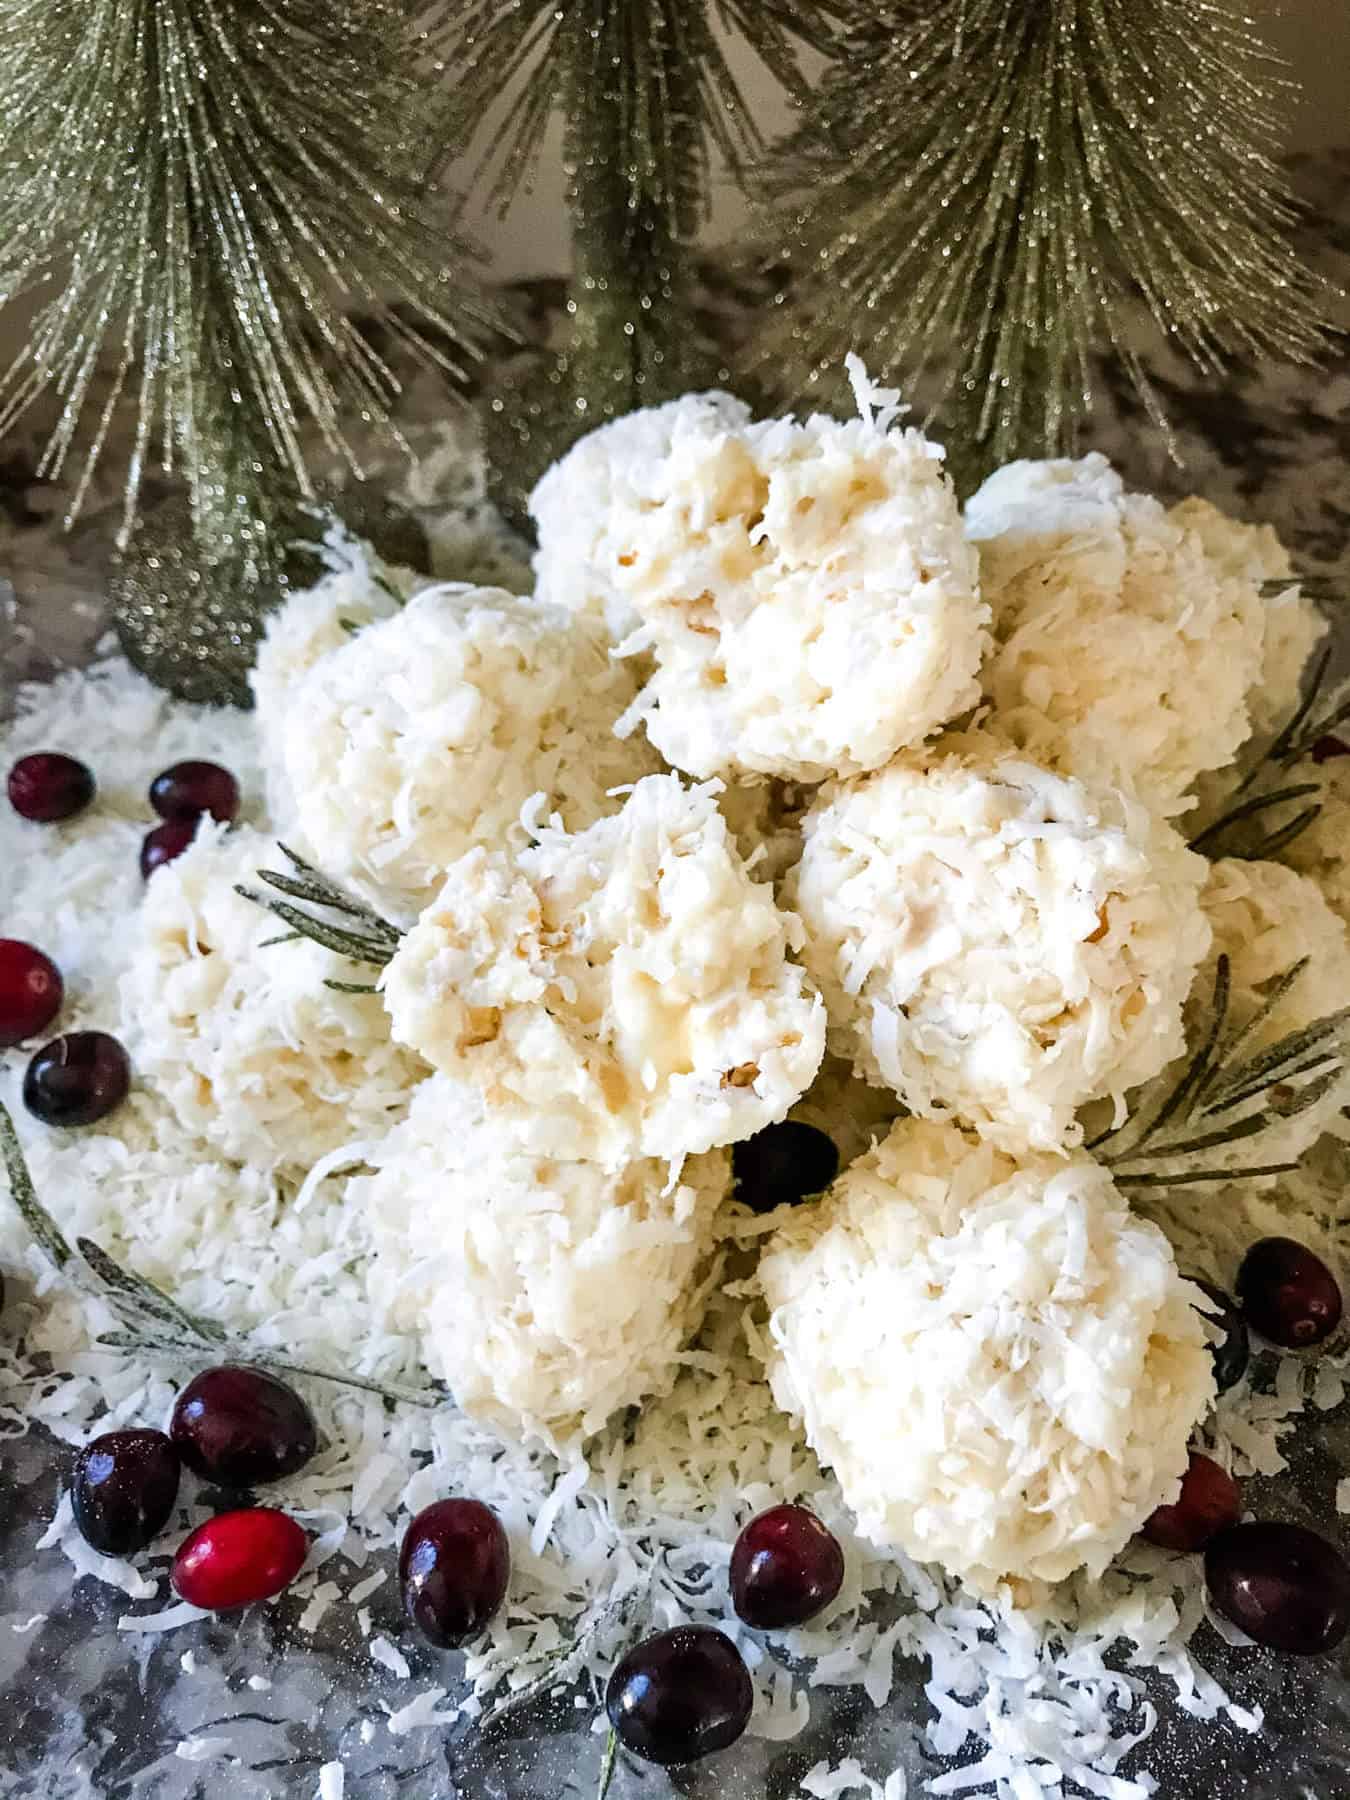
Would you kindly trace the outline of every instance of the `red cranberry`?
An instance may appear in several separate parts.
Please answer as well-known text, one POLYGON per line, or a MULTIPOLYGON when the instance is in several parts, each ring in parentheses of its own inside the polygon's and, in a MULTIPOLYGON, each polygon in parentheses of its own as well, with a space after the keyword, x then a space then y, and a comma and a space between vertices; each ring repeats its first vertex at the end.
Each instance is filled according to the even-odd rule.
POLYGON ((304 1563, 308 1548, 307 1535, 295 1520, 275 1509, 255 1507, 221 1513, 197 1528, 179 1548, 171 1568, 171 1583, 180 1597, 192 1605, 215 1611, 230 1610, 276 1596, 293 1581, 304 1563))
POLYGON ((117 1039, 104 1032, 91 1030, 63 1034, 36 1052, 29 1062, 23 1085, 23 1101, 30 1112, 44 1123, 62 1126, 84 1126, 100 1120, 121 1104, 129 1091, 131 1070, 127 1053, 117 1039))
POLYGON ((732 1161, 737 1197, 759 1215, 781 1204, 797 1202, 830 1186, 839 1170, 839 1152, 828 1134, 800 1121, 789 1120, 769 1126, 733 1146, 732 1161))
POLYGON ((759 1629, 777 1629, 801 1625, 823 1610, 838 1595, 844 1576, 844 1557, 838 1541, 808 1509, 794 1505, 779 1505, 760 1514, 743 1528, 733 1548, 730 1567, 731 1594, 736 1613, 748 1624, 759 1629))
POLYGON ((434 1646, 455 1649, 478 1635, 497 1612, 505 1596, 510 1576, 509 1539, 495 1513, 482 1503, 468 1499, 450 1499, 427 1506, 410 1522, 401 1547, 399 1569, 405 1613, 434 1646))
POLYGON ((1222 1393, 1234 1386, 1246 1371, 1250 1357, 1250 1341, 1247 1326, 1234 1300, 1218 1286, 1193 1276, 1187 1279, 1205 1295, 1208 1304, 1194 1303, 1202 1315, 1216 1326, 1222 1335, 1218 1341, 1210 1344, 1217 1390, 1222 1393))
POLYGON ((83 1447, 77 1460, 72 1486, 72 1502, 75 1521, 82 1535, 95 1550, 108 1555, 126 1556, 147 1546, 168 1522, 176 1502, 180 1477, 179 1456, 166 1434, 155 1430, 131 1429, 104 1434, 83 1447))
POLYGON ((8 778, 8 794, 15 811, 25 818, 36 822, 54 822, 67 820, 85 809, 95 797, 96 785, 92 773, 84 764, 62 753, 43 752, 26 756, 12 766, 8 778))
POLYGON ((224 1365, 200 1373, 179 1393, 170 1420, 170 1434, 184 1463, 200 1477, 228 1488, 244 1489, 294 1474, 314 1456, 318 1440, 316 1421, 308 1405, 290 1386, 264 1371, 246 1366, 224 1365))
POLYGON ((634 1646, 616 1667, 607 1686, 606 1703, 609 1720, 622 1744, 639 1758, 664 1766, 685 1764, 727 1747, 742 1735, 752 1710, 753 1688, 744 1662, 731 1640, 712 1627, 690 1626, 661 1632, 634 1646))
POLYGON ((195 821, 205 814, 220 822, 232 822, 237 816, 240 800, 238 784, 230 772, 211 762, 190 760, 175 764, 158 775, 149 788, 149 800, 154 811, 167 821, 195 821))
POLYGON ((1205 1553, 1205 1578, 1212 1605, 1260 1645, 1296 1654, 1318 1654, 1337 1647, 1350 1625, 1350 1567, 1335 1547, 1319 1535, 1297 1524, 1263 1521, 1235 1525, 1212 1540, 1205 1553))
POLYGON ((1319 765, 1329 760, 1350 755, 1350 747, 1342 739, 1330 734, 1317 738, 1312 747, 1311 754, 1313 762, 1319 765))
POLYGON ((1236 1524, 1241 1515, 1241 1492, 1237 1483, 1221 1466, 1203 1454, 1192 1452, 1177 1502, 1157 1508, 1142 1527, 1142 1534, 1151 1543, 1170 1550, 1187 1552, 1199 1550, 1220 1531, 1236 1524))
POLYGON ((35 946, 16 939, 0 938, 0 1048, 11 1047, 39 1034, 53 1021, 62 1004, 64 992, 62 977, 55 964, 35 946))
POLYGON ((1237 1277, 1236 1292, 1248 1323, 1271 1342, 1289 1349, 1307 1348, 1323 1341, 1334 1331, 1342 1316, 1342 1299, 1338 1283, 1327 1265, 1307 1247, 1287 1237, 1273 1236, 1254 1242, 1244 1258, 1237 1277))
POLYGON ((163 824, 149 831, 143 840, 139 860, 141 875, 147 880, 156 869, 180 856, 194 842, 197 826, 196 820, 175 820, 163 824))

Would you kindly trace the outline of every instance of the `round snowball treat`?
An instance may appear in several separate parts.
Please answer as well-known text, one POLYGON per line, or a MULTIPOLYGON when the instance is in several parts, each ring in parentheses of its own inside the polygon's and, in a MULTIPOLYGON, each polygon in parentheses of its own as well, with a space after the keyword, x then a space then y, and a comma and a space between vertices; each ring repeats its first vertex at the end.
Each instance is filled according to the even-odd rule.
POLYGON ((229 1158, 265 1168, 308 1169, 318 1159, 344 1144, 381 1135, 402 1111, 412 1088, 427 1072, 416 1056, 393 1042, 378 995, 342 993, 324 985, 329 979, 358 983, 368 978, 358 967, 310 941, 272 942, 286 930, 272 914, 235 892, 236 883, 257 888, 257 870, 279 864, 275 843, 264 833, 246 828, 227 833, 207 821, 188 850, 153 874, 147 886, 119 995, 122 1036, 137 1074, 168 1102, 180 1124, 229 1158))
POLYGON ((439 1074, 419 1088, 408 1118, 371 1154, 375 1172, 349 1184, 349 1197, 365 1207, 375 1251, 368 1271, 372 1302, 389 1330, 420 1335, 428 1368, 447 1383, 461 1408, 513 1440, 534 1436, 556 1446, 597 1431, 614 1412, 669 1390, 680 1368, 678 1356, 698 1327, 717 1267, 714 1218, 729 1183, 729 1160, 723 1151, 689 1159, 674 1187, 664 1163, 641 1159, 609 1173, 593 1162, 549 1162, 521 1148, 511 1127, 485 1112, 476 1091, 439 1074))
POLYGON ((562 610, 498 590, 453 585, 424 589, 393 615, 368 626, 323 657, 293 694, 284 730, 285 767, 303 837, 325 873, 381 898, 398 917, 411 919, 437 890, 447 866, 474 845, 523 848, 529 841, 520 810, 537 793, 578 829, 619 805, 608 792, 659 766, 648 746, 616 739, 613 724, 635 692, 634 674, 611 658, 599 628, 562 610))
POLYGON ((667 455, 675 436, 706 436, 748 425, 750 409, 727 393, 712 391, 685 396, 656 407, 639 409, 584 436, 539 480, 528 502, 540 545, 534 560, 538 597, 602 622, 615 643, 627 638, 641 623, 631 603, 615 583, 606 536, 609 511, 632 469, 656 465, 667 455))
POLYGON ((1104 457, 1096 453, 1080 460, 1021 461, 996 471, 966 504, 966 529, 979 550, 982 591, 993 609, 996 644, 983 679, 1001 729, 1045 765, 1092 780, 1132 788, 1165 815, 1185 811, 1196 776, 1229 764, 1252 728, 1247 696, 1262 682, 1266 656, 1266 613, 1258 571, 1248 562, 1210 553, 1215 531, 1207 508, 1205 532, 1195 529, 1196 511, 1169 514, 1153 497, 1129 492, 1104 457))
POLYGON ((651 776, 637 784, 619 813, 576 835, 541 824, 537 846, 514 857, 478 848, 451 867, 442 891, 403 940, 382 981, 394 1035, 440 1069, 478 1088, 492 1117, 534 1154, 594 1161, 612 1169, 639 1156, 671 1160, 733 1142, 784 1116, 815 1075, 824 1047, 824 1010, 802 971, 787 955, 801 943, 798 921, 777 909, 771 889, 748 875, 717 806, 715 784, 688 790, 676 776, 651 776))
POLYGON ((268 615, 265 633, 249 678, 255 702, 259 741, 266 779, 269 812, 279 828, 288 825, 294 817, 294 806, 284 764, 284 734, 301 681, 321 659, 346 645, 354 633, 375 620, 391 617, 426 578, 412 571, 384 563, 368 546, 339 533, 328 540, 334 566, 313 586, 291 592, 282 606, 268 615))
POLYGON ((918 742, 977 703, 988 612, 978 594, 976 558, 966 541, 940 449, 915 430, 894 428, 894 395, 872 388, 855 369, 863 416, 846 424, 818 415, 801 424, 789 418, 719 430, 675 430, 666 456, 626 467, 608 509, 603 561, 644 624, 629 644, 653 653, 656 668, 633 714, 669 763, 698 777, 754 778, 771 774, 806 783, 880 767, 901 747, 918 742))
POLYGON ((932 752, 907 752, 874 776, 825 788, 806 819, 804 852, 787 892, 807 931, 804 959, 820 986, 830 1015, 832 1048, 869 1080, 892 1088, 910 1110, 925 1116, 955 1115, 1001 1146, 1053 1149, 1081 1139, 1074 1113, 1090 1098, 1119 1095, 1155 1074, 1183 1048, 1182 1006, 1210 937, 1197 897, 1208 866, 1147 809, 1113 790, 1090 791, 1077 780, 1048 772, 988 733, 947 738, 932 752))
POLYGON ((761 1260, 758 1279, 768 1306, 767 1371, 778 1405, 802 1421, 809 1444, 833 1473, 866 1538, 942 1567, 980 1591, 1013 1582, 1056 1582, 1081 1569, 1098 1576, 1157 1505, 1174 1500, 1188 1459, 1188 1438, 1215 1396, 1202 1320, 1160 1230, 1132 1214, 1106 1171, 1085 1156, 1009 1158, 952 1125, 903 1119, 818 1202, 785 1213, 761 1260))
POLYGON ((1315 602, 1301 592, 1291 559, 1272 527, 1233 520, 1206 501, 1194 496, 1171 508, 1168 518, 1199 539, 1206 554, 1225 577, 1263 591, 1264 628, 1262 661, 1258 679, 1247 697, 1252 729, 1259 737, 1273 736, 1297 707, 1303 672, 1330 627, 1315 602))

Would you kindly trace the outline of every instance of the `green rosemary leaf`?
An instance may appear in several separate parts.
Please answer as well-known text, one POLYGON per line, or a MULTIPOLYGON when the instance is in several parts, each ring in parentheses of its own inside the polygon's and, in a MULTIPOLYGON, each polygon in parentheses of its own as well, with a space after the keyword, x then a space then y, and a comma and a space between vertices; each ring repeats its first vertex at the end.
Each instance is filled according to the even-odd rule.
POLYGON ((360 918, 375 935, 384 937, 395 947, 401 939, 402 932, 367 905, 348 893, 328 877, 283 843, 279 843, 278 847, 302 880, 309 884, 321 898, 321 903, 360 918))
POLYGON ((296 878, 274 871, 258 870, 258 878, 283 894, 306 903, 325 907, 368 923, 371 917, 366 909, 337 891, 305 879, 296 878))
POLYGON ((1257 1053, 1237 1069, 1226 1070, 1223 1078, 1215 1087, 1213 1100, 1202 1110, 1208 1115, 1225 1109, 1231 1104, 1230 1095, 1249 1088, 1258 1077, 1265 1086, 1282 1079, 1293 1065, 1324 1045, 1328 1046, 1328 1053, 1343 1054, 1343 1047, 1339 1041, 1350 1023, 1350 1008, 1346 1008, 1285 1036, 1276 1043, 1257 1053))
POLYGON ((323 985, 332 991, 353 995, 368 995, 378 993, 379 989, 377 984, 344 982, 339 980, 325 979, 323 985))
POLYGON ((3 1158, 14 1203, 35 1239, 58 1268, 64 1268, 71 1260, 73 1251, 53 1218, 40 1203, 11 1117, 6 1107, 0 1102, 0 1154, 3 1158))
POLYGON ((1275 860, 1280 852, 1311 826, 1321 815, 1323 809, 1320 804, 1305 809, 1284 826, 1261 839, 1249 848, 1235 853, 1244 860, 1275 860))
POLYGON ((1245 1179, 1273 1176, 1294 1172, 1301 1166, 1294 1161, 1265 1165, 1181 1172, 1176 1174, 1131 1174, 1127 1172, 1113 1175, 1118 1185, 1136 1187, 1172 1187, 1189 1185, 1236 1182, 1245 1179))
POLYGON ((392 951, 387 944, 330 925, 282 901, 271 899, 241 885, 236 885, 235 892, 271 912, 301 936, 309 939, 353 961, 383 966, 392 959, 392 951))
POLYGON ((1268 1129, 1271 1120, 1262 1114, 1238 1121, 1229 1126, 1190 1138, 1124 1150, 1115 1158, 1102 1159, 1114 1169, 1117 1165, 1165 1158, 1180 1158, 1255 1136, 1268 1129))
POLYGON ((322 1381, 373 1394, 390 1401, 434 1410, 447 1404, 448 1392, 437 1387, 411 1388, 389 1384, 318 1366, 296 1362, 265 1347, 249 1346, 245 1352, 249 1361, 274 1371, 322 1381))
POLYGON ((1288 968, 1276 979, 1275 984, 1257 1009, 1238 1030, 1224 1047, 1221 1062, 1230 1070, 1233 1066, 1233 1060, 1242 1046, 1261 1032, 1270 1018, 1308 968, 1311 960, 1310 956, 1304 956, 1288 968))
POLYGON ((1236 791, 1241 792, 1255 781, 1267 764, 1280 765, 1316 702, 1329 669, 1333 647, 1329 645, 1318 654, 1308 686, 1293 713, 1263 756, 1246 775, 1236 791))
POLYGON ((610 1791, 617 1762, 618 1738, 616 1730, 611 1725, 607 1735, 596 1800, 606 1800, 610 1791))
POLYGON ((1208 853, 1208 845, 1237 823, 1265 811, 1311 794, 1319 794, 1323 791, 1319 782, 1308 782, 1252 797, 1231 808, 1191 840, 1188 846, 1193 852, 1208 853))
MULTIPOLYGON (((270 947, 301 941, 303 935, 295 931, 288 931, 260 941, 258 948, 270 947)), ((259 897, 250 895, 249 897, 256 899, 259 897)))
POLYGON ((1212 1117, 1235 1108, 1299 1077, 1319 1071, 1315 1080, 1295 1089, 1288 1101, 1272 1101, 1270 1109, 1272 1120, 1293 1117, 1313 1104, 1332 1088, 1341 1077, 1344 1065, 1338 1053, 1328 1052, 1293 1068, 1280 1070, 1276 1077, 1259 1081, 1250 1087, 1225 1097, 1222 1105, 1213 1109, 1212 1117), (1330 1069, 1323 1068, 1329 1059, 1333 1063, 1330 1069))
POLYGON ((147 1279, 120 1266, 95 1241, 82 1237, 77 1240, 77 1247, 84 1262, 124 1324, 134 1327, 147 1322, 179 1335, 185 1349, 209 1350, 227 1342, 229 1335, 219 1324, 193 1315, 147 1279))

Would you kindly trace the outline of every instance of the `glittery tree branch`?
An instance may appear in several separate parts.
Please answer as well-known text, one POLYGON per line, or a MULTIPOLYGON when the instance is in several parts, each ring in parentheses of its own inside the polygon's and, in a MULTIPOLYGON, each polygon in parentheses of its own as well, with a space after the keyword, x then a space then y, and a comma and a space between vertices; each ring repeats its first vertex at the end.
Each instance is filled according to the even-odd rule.
POLYGON ((120 406, 132 407, 136 429, 126 474, 125 542, 151 460, 186 476, 198 530, 219 540, 245 513, 267 520, 279 493, 313 494, 303 443, 306 429, 355 467, 343 423, 354 416, 389 428, 396 377, 349 315, 356 305, 414 353, 456 372, 491 318, 485 303, 447 281, 443 264, 465 257, 425 203, 425 96, 412 75, 416 41, 394 0, 6 0, 0 18, 0 304, 35 296, 38 306, 23 348, 0 380, 0 433, 51 390, 62 406, 42 472, 56 475, 81 442, 84 451, 70 512, 78 512, 120 406))
POLYGON ((610 417, 663 399, 711 376, 716 356, 693 327, 689 300, 695 241, 708 216, 716 158, 722 158, 734 178, 744 179, 765 147, 714 27, 739 30, 779 81, 801 93, 796 51, 803 44, 825 46, 841 9, 840 0, 512 0, 449 0, 444 41, 456 82, 445 125, 445 158, 477 149, 488 194, 504 208, 535 168, 549 120, 561 114, 574 259, 572 339, 554 379, 557 407, 533 448, 519 408, 514 452, 532 476, 573 437, 610 417), (501 113, 505 95, 505 122, 483 130, 485 115, 501 113))
POLYGON ((910 383, 930 368, 938 379, 937 417, 960 456, 966 483, 1013 457, 1069 452, 1090 402, 1092 347, 1115 347, 1155 421, 1166 424, 1127 333, 1138 296, 1168 339, 1205 371, 1231 357, 1312 360, 1322 347, 1320 284, 1296 259, 1286 235, 1296 213, 1273 157, 1291 92, 1244 21, 1217 0, 940 0, 923 5, 883 0, 848 38, 800 128, 784 145, 767 184, 778 205, 767 248, 793 272, 779 326, 756 344, 755 367, 794 399, 822 384, 851 349, 864 355, 879 378, 910 383))

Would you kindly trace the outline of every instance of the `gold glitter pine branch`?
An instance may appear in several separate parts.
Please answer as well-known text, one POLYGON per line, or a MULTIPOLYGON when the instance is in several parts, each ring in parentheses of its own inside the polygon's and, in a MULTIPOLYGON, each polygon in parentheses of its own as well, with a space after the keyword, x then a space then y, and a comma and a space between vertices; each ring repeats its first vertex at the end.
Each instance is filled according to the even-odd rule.
POLYGON ((534 415, 514 398, 501 409, 510 486, 518 495, 572 438, 611 417, 667 398, 715 373, 716 356, 694 327, 690 300, 696 240, 708 216, 717 160, 741 181, 765 151, 753 115, 726 58, 718 28, 740 31, 778 80, 801 96, 798 49, 830 43, 841 6, 806 0, 565 0, 449 0, 441 37, 455 82, 444 130, 445 158, 478 151, 481 180, 503 209, 535 169, 549 120, 560 114, 574 261, 572 341, 552 376, 552 406, 534 415))
POLYGON ((966 485, 1008 459, 1070 452, 1091 399, 1093 347, 1115 349, 1157 423, 1166 424, 1127 332, 1139 297, 1166 338, 1207 372, 1231 357, 1313 360, 1322 348, 1321 285, 1298 261, 1287 238, 1296 213, 1274 158, 1292 91, 1246 23, 1219 0, 932 0, 924 6, 883 0, 846 39, 801 125, 779 150, 766 180, 775 209, 767 250, 788 268, 777 327, 756 344, 753 366, 792 400, 821 389, 851 349, 864 355, 877 378, 912 383, 929 371, 938 380, 935 413, 959 455, 966 485))
POLYGON ((61 405, 42 473, 56 475, 83 444, 70 515, 78 513, 120 407, 130 405, 136 422, 125 482, 124 546, 147 468, 154 460, 186 477, 198 532, 219 538, 242 508, 264 517, 279 489, 312 496, 305 445, 310 434, 356 470, 344 420, 389 428, 397 378, 350 314, 358 307, 396 342, 456 373, 493 320, 487 305, 445 273, 466 254, 431 213, 425 188, 427 97, 413 75, 419 44, 393 0, 5 0, 0 15, 0 305, 31 299, 37 308, 23 348, 0 378, 0 434, 51 392, 61 405))

